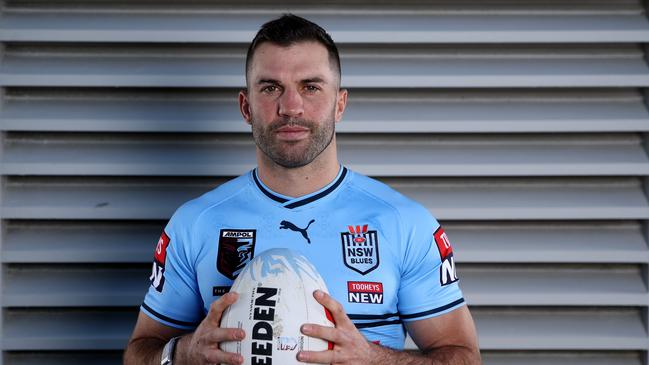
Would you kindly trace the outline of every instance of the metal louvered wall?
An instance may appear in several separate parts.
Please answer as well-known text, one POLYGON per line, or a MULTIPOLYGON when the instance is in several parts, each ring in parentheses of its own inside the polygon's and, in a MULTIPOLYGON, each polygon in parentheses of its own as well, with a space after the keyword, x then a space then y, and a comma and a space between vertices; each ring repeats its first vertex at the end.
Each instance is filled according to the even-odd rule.
POLYGON ((0 20, 1 154, 1 293, 0 342, 3 364, 118 364, 146 288, 153 248, 163 226, 177 205, 254 166, 254 147, 236 107, 236 89, 242 86, 245 47, 261 23, 290 9, 327 27, 342 49, 343 84, 350 89, 350 106, 339 128, 342 161, 351 168, 379 178, 425 204, 443 222, 457 252, 461 283, 478 327, 485 364, 583 364, 648 365, 649 289, 649 178, 649 112, 647 108, 649 23, 643 3, 629 0, 424 1, 293 1, 278 6, 267 0, 244 5, 211 1, 7 0, 2 5, 0 20))

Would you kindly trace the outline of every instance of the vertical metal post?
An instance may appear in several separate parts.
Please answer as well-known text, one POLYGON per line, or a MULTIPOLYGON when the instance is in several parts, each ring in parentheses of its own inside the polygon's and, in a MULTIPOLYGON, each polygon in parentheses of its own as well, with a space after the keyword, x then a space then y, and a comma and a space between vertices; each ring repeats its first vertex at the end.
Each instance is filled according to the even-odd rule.
MULTIPOLYGON (((6 185, 6 179, 4 175, 0 175, 0 365, 3 365, 5 356, 4 331, 3 327, 5 312, 4 304, 1 299, 4 291, 4 283, 3 274, 6 267, 5 263, 3 243, 5 236, 4 201, 4 193, 6 185)), ((5 142, 6 133, 4 130, 0 130, 0 164, 3 159, 3 153, 5 142)), ((3 109, 5 101, 5 88, 0 85, 0 110, 3 109)), ((0 44, 0 60, 2 60, 4 51, 4 44, 0 44)), ((4 8, 4 2, 0 0, 0 16, 4 8)))
MULTIPOLYGON (((641 309, 642 313, 642 318, 646 333, 649 333, 649 299, 648 303, 641 309)), ((649 292, 649 262, 644 262, 641 266, 642 276, 645 286, 649 292)), ((645 242, 649 247, 649 221, 645 219, 642 223, 643 234, 645 242)), ((643 176, 642 181, 644 194, 646 199, 649 200, 649 177, 643 176)), ((642 133, 644 151, 649 157, 649 133, 642 133)), ((642 92, 643 94, 645 107, 649 110, 649 90, 643 88, 642 92)), ((649 365, 649 348, 646 347, 642 355, 642 360, 644 365, 649 365)), ((649 65, 649 45, 645 44, 643 45, 645 60, 649 65)), ((644 2, 645 8, 645 15, 647 14, 646 10, 649 9, 649 0, 644 2)))
MULTIPOLYGON (((4 175, 0 175, 0 365, 3 365, 5 356, 4 331, 3 325, 5 313, 4 303, 2 300, 2 292, 4 292, 4 283, 3 274, 6 268, 4 253, 3 243, 6 233, 4 214, 4 193, 6 185, 6 178, 4 175)), ((4 146, 6 131, 0 131, 0 161, 4 160, 3 159, 2 153, 4 146)), ((4 88, 0 88, 0 110, 2 109, 2 105, 4 102, 4 88)))
MULTIPOLYGON (((4 285, 3 272, 5 271, 3 242, 5 237, 4 202, 3 198, 6 182, 4 175, 0 175, 0 298, 2 298, 2 292, 4 292, 4 285)), ((4 330, 3 326, 5 313, 4 305, 0 300, 0 365, 3 365, 5 359, 4 330)), ((5 140, 5 130, 0 130, 0 161, 3 161, 2 151, 4 150, 5 140)), ((4 85, 0 85, 0 110, 3 109, 5 101, 5 90, 4 85)), ((0 63, 4 56, 5 47, 4 43, 0 43, 0 63)), ((5 0, 0 0, 0 15, 1 17, 5 10, 5 0)))

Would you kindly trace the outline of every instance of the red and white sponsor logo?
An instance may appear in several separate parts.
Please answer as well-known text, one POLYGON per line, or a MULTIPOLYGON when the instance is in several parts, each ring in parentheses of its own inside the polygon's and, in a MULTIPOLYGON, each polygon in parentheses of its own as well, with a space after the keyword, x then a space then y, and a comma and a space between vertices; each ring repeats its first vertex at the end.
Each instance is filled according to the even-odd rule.
POLYGON ((379 282, 347 282, 348 286, 348 302, 352 303, 375 304, 383 304, 383 284, 379 282))
POLYGON ((166 253, 170 240, 166 233, 163 231, 158 241, 154 254, 154 260, 152 268, 152 272, 150 278, 151 284, 158 292, 162 292, 165 280, 164 279, 164 271, 166 259, 166 253))
POLYGON ((166 252, 170 239, 167 234, 163 231, 157 243, 154 255, 155 260, 159 262, 160 264, 164 265, 166 261, 166 252))
POLYGON ((453 252, 450 242, 447 235, 440 226, 434 233, 434 239, 441 257, 440 274, 440 282, 442 286, 450 284, 458 280, 454 259, 453 252))
POLYGON ((442 260, 449 256, 453 251, 449 240, 447 235, 443 229, 443 228, 439 227, 434 234, 434 238, 441 256, 442 260))

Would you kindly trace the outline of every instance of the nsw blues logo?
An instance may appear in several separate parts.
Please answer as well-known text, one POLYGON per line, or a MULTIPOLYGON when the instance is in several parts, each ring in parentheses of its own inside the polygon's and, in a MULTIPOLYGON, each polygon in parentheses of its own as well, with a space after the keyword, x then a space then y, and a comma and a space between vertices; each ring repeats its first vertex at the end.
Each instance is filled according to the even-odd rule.
POLYGON ((375 269, 379 266, 378 237, 377 230, 368 230, 368 225, 362 225, 353 226, 349 225, 348 232, 341 232, 342 247, 344 264, 349 268, 363 275, 365 275, 375 269))
POLYGON ((252 229, 245 230, 239 229, 221 229, 219 237, 219 243, 217 259, 217 270, 229 279, 234 280, 245 266, 253 257, 256 237, 256 230, 252 229))

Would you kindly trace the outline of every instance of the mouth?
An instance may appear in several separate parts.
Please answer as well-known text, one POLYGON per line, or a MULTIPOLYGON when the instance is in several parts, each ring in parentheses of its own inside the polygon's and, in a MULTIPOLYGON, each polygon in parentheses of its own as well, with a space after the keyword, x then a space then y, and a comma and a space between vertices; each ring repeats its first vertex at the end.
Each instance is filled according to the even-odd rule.
POLYGON ((294 141, 303 139, 307 137, 310 131, 309 129, 304 127, 298 126, 284 126, 276 130, 276 134, 281 140, 290 141, 294 141))

